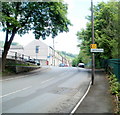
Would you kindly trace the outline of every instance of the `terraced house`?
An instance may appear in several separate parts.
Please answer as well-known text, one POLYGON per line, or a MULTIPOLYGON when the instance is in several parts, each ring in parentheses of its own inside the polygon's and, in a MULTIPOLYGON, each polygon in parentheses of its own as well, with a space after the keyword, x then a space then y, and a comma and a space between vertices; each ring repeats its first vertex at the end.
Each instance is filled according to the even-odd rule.
POLYGON ((46 65, 59 66, 60 63, 64 63, 68 65, 69 65, 69 61, 64 57, 62 55, 61 56, 59 52, 55 51, 52 47, 47 45, 40 40, 34 40, 28 44, 24 47, 20 46, 22 47, 18 46, 20 47, 16 46, 16 47, 11 46, 10 51, 13 51, 19 53, 17 54, 22 54, 26 56, 28 56, 33 59, 37 59, 40 60, 41 65, 44 65, 42 66, 46 65))

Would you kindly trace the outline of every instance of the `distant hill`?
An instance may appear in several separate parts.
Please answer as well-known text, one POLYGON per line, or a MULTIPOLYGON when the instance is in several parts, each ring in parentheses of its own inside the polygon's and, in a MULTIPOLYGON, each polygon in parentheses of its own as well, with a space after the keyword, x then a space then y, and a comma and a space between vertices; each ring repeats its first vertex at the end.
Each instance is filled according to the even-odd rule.
POLYGON ((68 59, 73 60, 77 55, 76 54, 68 53, 64 51, 59 51, 61 55, 67 58, 68 59))
MULTIPOLYGON (((10 45, 17 46, 21 46, 19 43, 15 42, 14 42, 10 45)), ((4 41, 0 41, 0 47, 2 47, 3 49, 4 45, 4 41)))

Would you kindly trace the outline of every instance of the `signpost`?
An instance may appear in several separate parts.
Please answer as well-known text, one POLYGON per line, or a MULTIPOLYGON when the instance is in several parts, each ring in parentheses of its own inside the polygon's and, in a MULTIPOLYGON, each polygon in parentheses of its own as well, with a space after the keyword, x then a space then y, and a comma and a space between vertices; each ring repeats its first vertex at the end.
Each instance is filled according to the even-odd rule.
POLYGON ((50 56, 47 56, 47 58, 50 58, 50 56))
POLYGON ((91 49, 91 52, 104 52, 104 49, 91 49))
MULTIPOLYGON (((91 17, 92 31, 92 44, 95 44, 94 35, 94 21, 93 8, 93 0, 91 0, 91 17)), ((94 80, 95 70, 95 56, 93 51, 92 54, 92 77, 91 75, 92 86, 94 84, 94 80)), ((92 45, 91 44, 92 48, 96 46, 97 45, 92 45)))
POLYGON ((97 44, 95 44, 94 35, 94 15, 93 11, 94 13, 93 8, 93 0, 91 0, 91 19, 92 33, 92 44, 90 45, 92 56, 92 75, 91 76, 92 86, 94 83, 95 69, 95 57, 94 53, 97 52, 102 52, 105 50, 101 49, 97 49, 97 44))
POLYGON ((39 52, 39 47, 41 46, 36 46, 35 48, 36 54, 36 58, 37 60, 37 55, 39 52))
POLYGON ((39 46, 36 46, 36 53, 40 52, 39 51, 39 46))

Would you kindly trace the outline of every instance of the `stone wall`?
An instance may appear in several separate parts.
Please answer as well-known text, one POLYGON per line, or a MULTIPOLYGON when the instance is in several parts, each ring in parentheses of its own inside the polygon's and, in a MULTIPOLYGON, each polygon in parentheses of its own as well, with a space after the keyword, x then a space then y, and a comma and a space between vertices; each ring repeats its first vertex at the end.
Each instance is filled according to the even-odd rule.
POLYGON ((27 63, 29 65, 29 63, 24 62, 17 60, 11 59, 7 59, 6 66, 7 69, 16 73, 26 72, 34 70, 40 68, 40 66, 33 66, 35 65, 31 66, 33 65, 30 66, 27 66, 27 63), (23 63, 24 64, 26 64, 26 66, 22 66, 23 63), (18 65, 16 64, 20 64, 22 65, 18 65))

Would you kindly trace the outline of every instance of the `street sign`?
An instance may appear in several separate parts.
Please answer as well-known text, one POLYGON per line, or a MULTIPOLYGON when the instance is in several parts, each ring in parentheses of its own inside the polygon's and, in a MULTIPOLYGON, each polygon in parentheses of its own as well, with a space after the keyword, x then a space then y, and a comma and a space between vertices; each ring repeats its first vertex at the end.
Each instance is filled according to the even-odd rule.
POLYGON ((50 56, 47 56, 47 58, 50 58, 50 56))
POLYGON ((96 49, 97 48, 97 44, 90 44, 90 48, 92 49, 96 49))
POLYGON ((39 46, 36 46, 36 53, 40 52, 39 51, 39 46))
POLYGON ((91 52, 104 52, 104 49, 91 49, 91 52))

